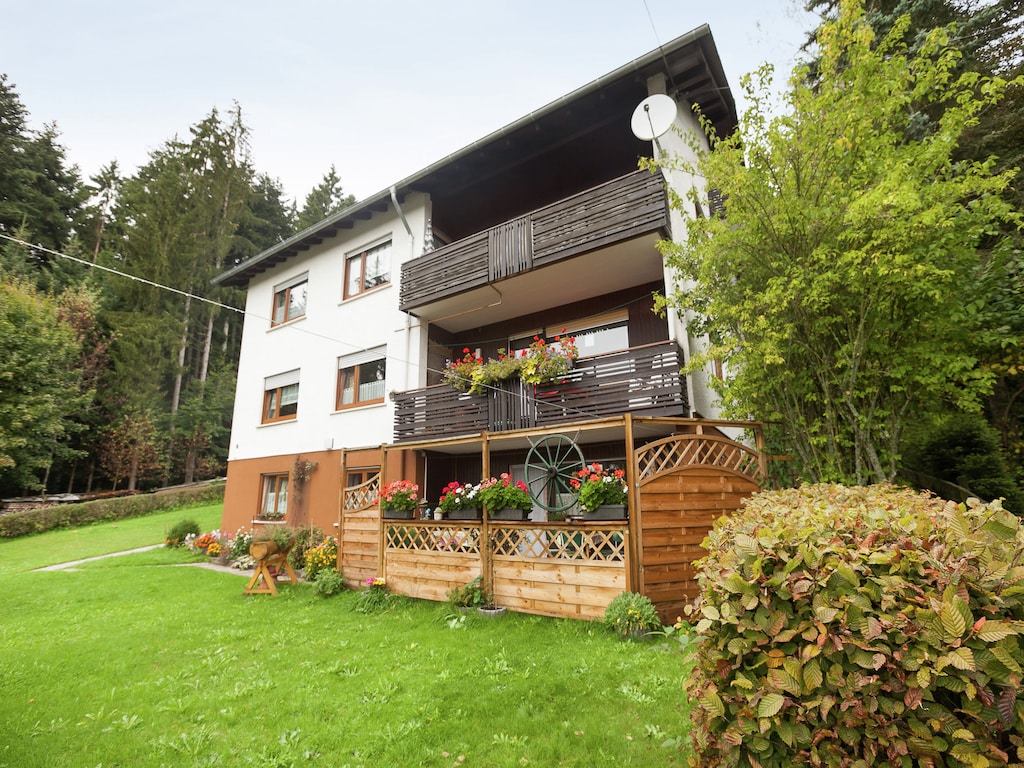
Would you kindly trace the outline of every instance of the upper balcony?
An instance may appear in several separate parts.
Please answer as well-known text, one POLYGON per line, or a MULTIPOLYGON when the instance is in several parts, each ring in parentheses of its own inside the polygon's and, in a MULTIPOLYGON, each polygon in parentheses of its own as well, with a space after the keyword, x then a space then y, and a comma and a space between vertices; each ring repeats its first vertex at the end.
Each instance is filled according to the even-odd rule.
POLYGON ((397 443, 419 440, 441 439, 486 431, 500 432, 538 428, 621 415, 628 412, 648 416, 689 416, 689 410, 685 377, 680 372, 684 357, 675 342, 666 341, 612 353, 579 359, 561 382, 540 386, 524 385, 518 378, 502 382, 480 395, 462 393, 445 384, 393 394, 395 405, 395 425, 394 438, 397 443))
MULTIPOLYGON (((466 324, 476 326, 583 299, 662 279, 663 265, 655 243, 669 235, 668 201, 662 176, 645 171, 636 171, 445 246, 401 265, 400 308, 432 323, 467 315, 466 324), (590 253, 584 269, 571 258, 590 253), (483 319, 477 312, 488 309, 483 319)), ((445 322, 447 330, 459 330, 459 323, 445 322)))

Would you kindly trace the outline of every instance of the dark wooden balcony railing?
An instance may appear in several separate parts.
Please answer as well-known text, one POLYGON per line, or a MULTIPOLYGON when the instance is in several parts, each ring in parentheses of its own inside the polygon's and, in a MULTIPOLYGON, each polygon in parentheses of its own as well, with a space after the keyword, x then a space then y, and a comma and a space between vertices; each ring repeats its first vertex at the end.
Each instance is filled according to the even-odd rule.
POLYGON ((681 351, 674 342, 663 342, 579 360, 561 383, 533 387, 515 379, 499 383, 482 395, 463 394, 444 384, 395 394, 395 442, 442 438, 485 431, 497 432, 560 424, 619 415, 628 412, 646 415, 687 416, 689 411, 685 378, 679 373, 683 363, 681 351))
POLYGON ((645 234, 668 231, 668 205, 662 177, 645 171, 636 171, 487 230, 462 239, 403 264, 401 270, 400 309, 406 311, 526 271, 645 234))

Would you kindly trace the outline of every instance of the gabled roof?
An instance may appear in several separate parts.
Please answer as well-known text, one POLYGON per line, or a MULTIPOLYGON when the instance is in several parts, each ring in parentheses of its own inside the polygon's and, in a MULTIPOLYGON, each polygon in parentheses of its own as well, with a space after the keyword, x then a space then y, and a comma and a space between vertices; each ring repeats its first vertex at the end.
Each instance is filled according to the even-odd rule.
MULTIPOLYGON (((369 218, 388 209, 394 189, 400 203, 407 192, 422 191, 453 200, 462 192, 467 202, 479 199, 471 187, 554 151, 570 153, 566 150, 567 143, 591 141, 587 146, 613 147, 615 152, 628 154, 633 168, 644 144, 633 138, 628 127, 633 108, 647 95, 646 81, 655 74, 665 73, 668 92, 680 101, 699 105, 720 137, 730 134, 737 126, 736 106, 708 25, 704 25, 591 82, 421 170, 383 190, 360 201, 222 273, 212 281, 217 285, 244 286, 255 276, 369 218)), ((449 231, 457 238, 470 233, 449 225, 449 231)))

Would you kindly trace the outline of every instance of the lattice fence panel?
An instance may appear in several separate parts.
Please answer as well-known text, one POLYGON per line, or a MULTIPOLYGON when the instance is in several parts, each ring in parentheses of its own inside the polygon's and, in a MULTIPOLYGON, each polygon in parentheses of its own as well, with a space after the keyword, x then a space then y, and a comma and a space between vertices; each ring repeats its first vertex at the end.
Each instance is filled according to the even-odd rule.
POLYGON ((491 542, 493 555, 500 556, 538 557, 593 562, 625 562, 626 545, 622 530, 598 529, 574 526, 565 528, 492 528, 491 542))
POLYGON ((385 547, 390 550, 446 552, 455 552, 476 554, 480 552, 480 527, 466 526, 434 525, 421 523, 413 524, 403 524, 385 523, 385 547))
POLYGON ((723 438, 704 435, 681 435, 654 442, 637 451, 637 463, 641 482, 687 467, 698 466, 711 466, 730 470, 750 478, 759 483, 763 479, 757 454, 745 446, 723 438))
POLYGON ((348 511, 358 511, 374 505, 377 501, 380 488, 380 477, 379 473, 359 485, 345 488, 343 495, 343 510, 348 511))

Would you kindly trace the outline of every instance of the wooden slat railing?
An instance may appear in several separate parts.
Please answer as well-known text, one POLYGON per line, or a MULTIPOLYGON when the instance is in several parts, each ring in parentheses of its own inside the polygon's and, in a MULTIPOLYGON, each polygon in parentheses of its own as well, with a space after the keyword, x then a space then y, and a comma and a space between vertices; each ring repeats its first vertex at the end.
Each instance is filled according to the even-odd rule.
POLYGON ((685 378, 680 374, 682 355, 675 342, 661 342, 618 352, 579 360, 561 383, 536 387, 523 385, 518 379, 501 382, 482 395, 468 395, 442 385, 395 394, 395 425, 394 438, 396 442, 441 438, 486 431, 497 432, 531 428, 619 415, 626 412, 670 416, 689 415, 685 378))
POLYGON ((401 269, 400 308, 406 311, 528 270, 649 233, 669 231, 668 204, 662 176, 643 171, 636 171, 433 251, 403 264, 401 269))

